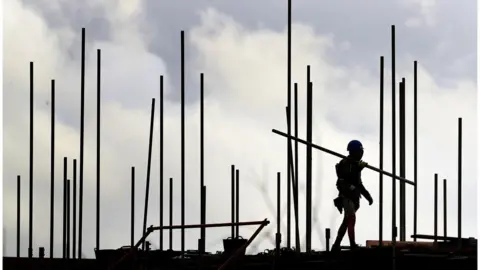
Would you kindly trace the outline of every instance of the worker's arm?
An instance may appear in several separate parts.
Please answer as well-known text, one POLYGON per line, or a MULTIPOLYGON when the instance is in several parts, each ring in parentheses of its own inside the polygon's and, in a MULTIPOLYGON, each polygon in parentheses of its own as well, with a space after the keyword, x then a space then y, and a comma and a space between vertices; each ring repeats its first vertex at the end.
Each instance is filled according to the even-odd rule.
POLYGON ((367 190, 363 184, 364 183, 360 180, 359 188, 360 194, 368 200, 371 205, 373 201, 373 199, 370 194, 368 190, 367 190))

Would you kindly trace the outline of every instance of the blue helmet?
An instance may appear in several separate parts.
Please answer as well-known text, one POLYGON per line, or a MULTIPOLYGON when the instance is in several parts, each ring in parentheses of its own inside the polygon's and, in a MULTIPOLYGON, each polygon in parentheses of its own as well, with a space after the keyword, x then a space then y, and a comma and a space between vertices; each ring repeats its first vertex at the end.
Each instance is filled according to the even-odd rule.
POLYGON ((351 152, 354 151, 361 151, 363 150, 363 146, 361 142, 357 140, 353 140, 349 142, 347 147, 347 151, 351 152))

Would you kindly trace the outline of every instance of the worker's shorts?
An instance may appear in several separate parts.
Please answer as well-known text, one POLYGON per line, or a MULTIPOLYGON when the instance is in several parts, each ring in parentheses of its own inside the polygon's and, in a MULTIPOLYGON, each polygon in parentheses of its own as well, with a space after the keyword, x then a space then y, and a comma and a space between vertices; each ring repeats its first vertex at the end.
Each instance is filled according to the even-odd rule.
POLYGON ((344 197, 342 197, 342 201, 344 213, 345 213, 345 217, 348 217, 355 214, 359 207, 359 204, 348 198, 344 197))

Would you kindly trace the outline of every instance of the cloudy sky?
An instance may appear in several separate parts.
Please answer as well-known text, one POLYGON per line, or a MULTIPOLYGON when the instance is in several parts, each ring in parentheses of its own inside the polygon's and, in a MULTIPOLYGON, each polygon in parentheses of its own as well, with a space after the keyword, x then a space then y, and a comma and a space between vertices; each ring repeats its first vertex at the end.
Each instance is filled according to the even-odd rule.
MULTIPOLYGON (((73 159, 79 159, 80 123, 80 60, 81 28, 86 27, 86 88, 83 253, 92 258, 95 242, 96 50, 102 51, 101 208, 101 248, 117 248, 130 243, 130 167, 136 166, 136 239, 140 238, 143 219, 151 97, 157 100, 154 136, 148 224, 159 224, 159 75, 165 77, 164 136, 164 179, 174 178, 174 223, 180 223, 180 31, 185 30, 186 50, 186 224, 199 223, 200 150, 199 76, 205 73, 205 181, 207 188, 207 222, 226 222, 230 220, 230 165, 235 164, 240 170, 241 189, 240 216, 241 221, 269 219, 275 221, 276 172, 286 175, 286 140, 270 132, 272 128, 286 130, 285 112, 287 81, 287 1, 248 1, 190 0, 176 4, 150 0, 115 1, 7 0, 4 4, 4 231, 6 255, 15 256, 16 212, 16 175, 22 176, 21 252, 26 257, 28 244, 28 199, 29 61, 35 61, 34 210, 34 254, 41 245, 49 251, 50 170, 50 80, 56 79, 55 256, 61 256, 63 156, 68 158, 70 180, 73 159)), ((448 235, 457 236, 457 118, 463 117, 464 126, 463 179, 463 236, 476 236, 476 122, 476 3, 469 0, 387 0, 352 1, 342 0, 309 1, 300 0, 293 3, 292 79, 299 86, 300 136, 305 137, 306 66, 311 65, 314 88, 314 142, 344 154, 349 139, 361 139, 366 149, 365 160, 374 166, 378 163, 379 119, 379 58, 385 55, 385 170, 391 169, 391 76, 390 27, 395 23, 397 35, 397 81, 405 76, 407 84, 407 178, 413 178, 413 61, 418 60, 419 117, 418 156, 419 234, 433 234, 433 173, 448 181, 448 235)), ((322 152, 313 152, 313 250, 325 249, 323 230, 330 227, 334 238, 342 218, 331 203, 336 194, 334 166, 338 159, 322 152)), ((364 201, 357 220, 358 242, 378 238, 378 173, 366 171, 362 179, 376 201, 371 208, 364 201)), ((300 220, 302 240, 305 230, 305 149, 300 146, 300 220)), ((391 179, 384 178, 384 238, 391 239, 391 179)), ((228 228, 207 230, 207 250, 221 250, 221 239, 230 236, 228 228)), ((255 242, 249 253, 271 248, 276 224, 272 223, 255 242)), ((413 189, 407 187, 407 236, 413 232, 413 189)), ((195 249, 200 230, 187 230, 187 249, 195 249)), ((180 232, 174 232, 174 248, 180 249, 180 232)), ((248 238, 255 228, 240 228, 241 235, 248 238)), ((150 236, 154 248, 159 246, 159 234, 150 236)), ((286 215, 283 211, 282 231, 286 231, 286 215)), ((439 224, 443 224, 443 215, 439 212, 439 224)))

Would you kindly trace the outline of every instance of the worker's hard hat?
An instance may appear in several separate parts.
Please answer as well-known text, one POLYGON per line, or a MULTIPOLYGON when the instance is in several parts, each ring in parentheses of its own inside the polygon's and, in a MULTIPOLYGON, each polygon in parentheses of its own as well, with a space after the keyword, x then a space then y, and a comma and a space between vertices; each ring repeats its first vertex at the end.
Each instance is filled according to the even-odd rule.
POLYGON ((347 151, 351 152, 354 151, 361 151, 363 150, 363 146, 361 142, 357 140, 353 140, 349 142, 347 147, 347 151))

